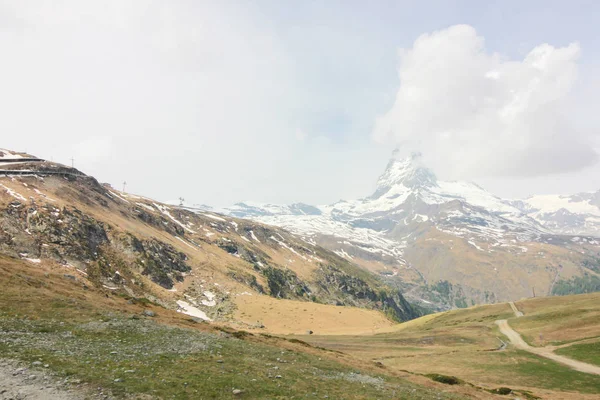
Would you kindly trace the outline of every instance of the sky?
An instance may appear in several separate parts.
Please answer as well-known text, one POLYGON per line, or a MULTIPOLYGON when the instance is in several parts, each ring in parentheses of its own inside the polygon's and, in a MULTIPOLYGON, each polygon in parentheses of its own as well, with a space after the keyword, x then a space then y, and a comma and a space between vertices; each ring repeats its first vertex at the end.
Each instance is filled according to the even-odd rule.
POLYGON ((536 194, 600 190, 600 112, 600 37, 595 16, 600 12, 600 3, 595 1, 254 1, 160 1, 0 0, 0 147, 27 152, 75 167, 120 189, 126 180, 128 191, 166 201, 183 197, 189 203, 225 206, 241 201, 323 204, 370 195, 396 146, 403 152, 420 151, 427 165, 442 179, 474 181, 498 196, 516 198, 536 194))

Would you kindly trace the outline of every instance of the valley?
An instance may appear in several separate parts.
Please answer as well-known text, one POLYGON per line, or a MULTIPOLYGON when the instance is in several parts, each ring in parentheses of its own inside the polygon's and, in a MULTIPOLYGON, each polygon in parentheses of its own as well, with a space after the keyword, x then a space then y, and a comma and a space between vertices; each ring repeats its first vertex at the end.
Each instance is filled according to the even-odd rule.
MULTIPOLYGON (((45 266, 1 256, 0 261, 0 280, 5 284, 0 294, 0 351, 11 374, 23 375, 17 388, 31 390, 37 387, 36 379, 44 379, 45 384, 35 393, 63 393, 65 399, 122 398, 288 398, 393 399, 479 399, 508 398, 503 393, 510 389, 510 398, 541 399, 594 399, 600 391, 600 376, 582 372, 520 349, 500 332, 495 321, 506 319, 530 346, 542 346, 572 359, 600 366, 594 352, 569 351, 578 347, 593 349, 600 339, 600 299, 598 294, 531 299, 514 303, 526 313, 518 319, 508 304, 487 305, 429 315, 399 324, 388 324, 370 332, 330 332, 294 335, 238 330, 228 324, 208 323, 165 308, 141 298, 134 298, 105 289, 88 287, 81 281, 68 278, 63 267, 45 266)), ((296 308, 303 303, 294 301, 296 308)))
POLYGON ((297 336, 309 343, 353 355, 369 362, 378 363, 393 371, 409 371, 422 374, 437 374, 454 377, 468 384, 490 388, 501 386, 523 391, 519 398, 528 398, 557 399, 593 399, 600 393, 600 361, 593 349, 600 343, 600 293, 585 295, 531 299, 515 302, 516 307, 525 314, 518 318, 508 304, 486 305, 425 316, 369 335, 311 336, 297 336), (582 356, 578 346, 589 349, 590 353, 582 356), (565 361, 562 356, 575 355, 565 361))
POLYGON ((0 0, 0 111, 0 400, 600 400, 600 155, 599 2, 465 1, 278 1, 0 0))
POLYGON ((507 246, 504 263, 499 251, 485 252, 433 226, 421 231, 423 235, 398 250, 392 239, 365 233, 365 238, 391 250, 366 259, 346 252, 328 250, 331 239, 203 209, 162 203, 145 197, 119 191, 75 169, 22 154, 2 150, 5 160, 0 178, 0 359, 10 390, 0 393, 1 400, 19 396, 20 387, 31 400, 50 393, 70 399, 252 398, 429 399, 495 398, 592 399, 600 390, 594 367, 585 373, 555 361, 567 359, 598 366, 594 354, 600 335, 599 294, 521 299, 534 281, 538 290, 566 278, 594 274, 594 263, 580 263, 596 250, 594 239, 574 240, 554 234, 510 231, 513 238, 527 237, 528 253, 518 249, 525 241, 507 246), (517 264, 535 250, 561 263, 558 269, 549 268, 541 256, 536 263, 517 264), (526 346, 501 329, 497 321, 505 321, 522 339, 526 346), (417 269, 410 265, 421 256, 437 261, 417 269), (435 306, 454 310, 426 315, 435 306), (503 299, 513 300, 521 318, 503 299), (488 283, 475 292, 482 279, 488 283))

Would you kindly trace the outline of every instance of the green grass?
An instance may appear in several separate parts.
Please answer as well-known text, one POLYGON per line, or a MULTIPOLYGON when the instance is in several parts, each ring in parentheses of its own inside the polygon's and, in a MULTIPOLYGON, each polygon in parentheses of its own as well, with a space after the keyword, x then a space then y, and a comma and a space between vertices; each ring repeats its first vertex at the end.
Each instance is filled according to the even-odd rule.
POLYGON ((516 385, 542 388, 553 390, 571 391, 583 393, 600 393, 600 376, 578 372, 553 361, 520 350, 493 353, 494 362, 480 365, 482 372, 498 374, 498 383, 507 386, 516 385))
POLYGON ((339 363, 332 359, 264 343, 244 341, 224 332, 213 333, 161 325, 149 320, 125 318, 116 314, 104 316, 101 320, 73 324, 50 320, 31 320, 15 318, 0 314, 0 353, 5 357, 31 362, 41 360, 60 376, 77 378, 109 390, 118 397, 125 398, 141 393, 163 398, 186 399, 212 399, 231 398, 233 389, 244 390, 243 398, 271 399, 318 398, 326 396, 337 399, 406 398, 415 399, 446 398, 459 398, 435 390, 425 389, 400 379, 384 375, 365 373, 339 363))
POLYGON ((454 327, 463 326, 488 325, 499 319, 508 319, 514 315, 508 305, 504 304, 499 304, 465 309, 455 310, 443 313, 427 321, 421 326, 416 327, 416 330, 454 327))
POLYGON ((562 355, 581 361, 600 366, 600 341, 592 343, 575 344, 568 347, 561 348, 556 350, 555 353, 562 355))
POLYGON ((37 267, 0 256, 0 281, 4 282, 0 295, 0 357, 23 361, 26 365, 38 360, 48 365, 48 373, 73 384, 79 381, 87 388, 102 388, 104 393, 111 393, 118 399, 130 399, 142 395, 155 399, 214 399, 233 398, 232 390, 239 389, 244 393, 234 398, 251 399, 298 399, 303 398, 358 399, 460 399, 460 395, 443 393, 441 389, 423 387, 392 375, 385 368, 368 367, 349 357, 332 351, 316 349, 298 340, 292 341, 266 335, 256 335, 246 332, 193 323, 177 314, 139 300, 128 302, 121 297, 84 288, 76 282, 66 279, 59 273, 45 273, 37 267), (139 316, 147 306, 157 313, 154 319, 139 316))
POLYGON ((556 345, 573 342, 589 338, 598 337, 600 333, 600 309, 599 304, 600 294, 575 295, 566 297, 552 297, 529 299, 525 301, 516 302, 517 307, 526 315, 521 318, 510 318, 511 327, 520 333, 527 342, 537 346, 556 345))
MULTIPOLYGON (((466 383, 455 388, 462 392, 472 383, 493 390, 502 386, 538 388, 600 394, 600 377, 576 372, 554 362, 523 352, 511 350, 496 352, 499 333, 494 321, 511 317, 512 313, 506 304, 502 304, 448 312, 408 323, 401 330, 372 336, 308 336, 281 338, 225 329, 216 330, 205 324, 194 324, 151 304, 127 304, 126 299, 85 289, 60 275, 46 275, 27 264, 8 270, 0 262, 0 280, 7 283, 0 292, 0 356, 27 362, 42 361, 52 373, 112 392, 118 398, 135 398, 136 393, 167 399, 195 399, 232 398, 233 388, 243 390, 245 399, 285 399, 306 398, 355 399, 443 399, 460 398, 459 394, 443 393, 444 388, 428 389, 394 376, 394 372, 410 370, 418 375, 436 373, 456 377, 466 383), (143 318, 139 316, 146 306, 157 311, 157 318, 143 318), (335 351, 319 350, 303 341, 335 351), (361 363, 339 351, 362 358, 361 363)), ((589 295, 578 309, 597 307, 589 295)), ((544 316, 534 322, 544 327, 556 319, 544 316)), ((590 320, 594 313, 585 313, 585 326, 593 326, 590 320)))
MULTIPOLYGON (((536 388, 555 391, 568 391, 593 394, 600 393, 600 377, 575 371, 556 362, 522 351, 515 350, 511 347, 503 351, 494 351, 500 344, 498 338, 502 338, 495 321, 501 319, 520 322, 526 318, 516 318, 506 303, 448 312, 407 323, 405 328, 398 331, 369 336, 314 336, 302 338, 308 342, 343 351, 370 360, 380 360, 390 369, 406 370, 427 376, 432 373, 454 376, 468 384, 480 385, 493 390, 502 387, 530 387, 533 393, 526 394, 521 390, 516 389, 523 398, 535 398, 536 388), (425 361, 416 348, 426 352, 425 361)), ((535 324, 544 327, 556 323, 568 315, 563 309, 546 311, 540 308, 537 315, 532 313, 529 318, 533 319, 535 324)), ((593 312, 576 309, 574 318, 586 317, 584 321, 588 326, 593 312)), ((597 349, 588 348, 587 352, 595 351, 597 357, 600 353, 597 349)), ((589 302, 585 297, 586 302, 581 308, 588 307, 589 302)))

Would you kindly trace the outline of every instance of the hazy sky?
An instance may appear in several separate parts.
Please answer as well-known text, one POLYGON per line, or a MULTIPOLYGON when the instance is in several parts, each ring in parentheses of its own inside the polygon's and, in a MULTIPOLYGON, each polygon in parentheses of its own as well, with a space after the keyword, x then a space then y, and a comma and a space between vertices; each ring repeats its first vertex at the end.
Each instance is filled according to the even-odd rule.
POLYGON ((70 1, 0 0, 0 147, 24 151, 68 164, 73 156, 76 167, 118 187, 126 179, 129 191, 165 200, 183 196, 190 202, 221 206, 240 201, 326 203, 369 195, 395 146, 404 151, 419 150, 441 179, 472 179, 497 195, 520 198, 535 193, 563 193, 600 190, 600 111, 600 34, 597 18, 600 13, 600 1, 258 1, 70 1))

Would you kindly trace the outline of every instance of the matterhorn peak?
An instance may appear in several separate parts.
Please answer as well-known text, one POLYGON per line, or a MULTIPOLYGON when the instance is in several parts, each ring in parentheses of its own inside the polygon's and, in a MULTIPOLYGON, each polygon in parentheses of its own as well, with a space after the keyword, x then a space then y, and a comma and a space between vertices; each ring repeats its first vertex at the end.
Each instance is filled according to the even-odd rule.
POLYGON ((404 152, 399 148, 397 147, 392 151, 392 155, 391 156, 390 161, 403 161, 407 159, 414 160, 412 161, 419 162, 422 158, 422 154, 420 151, 416 151, 404 152))
POLYGON ((424 165, 422 159, 422 153, 414 151, 405 157, 401 157, 401 153, 399 149, 395 149, 384 173, 379 177, 376 190, 372 197, 376 198, 380 197, 386 193, 392 188, 400 185, 412 190, 427 188, 437 186, 437 179, 433 172, 424 165))

